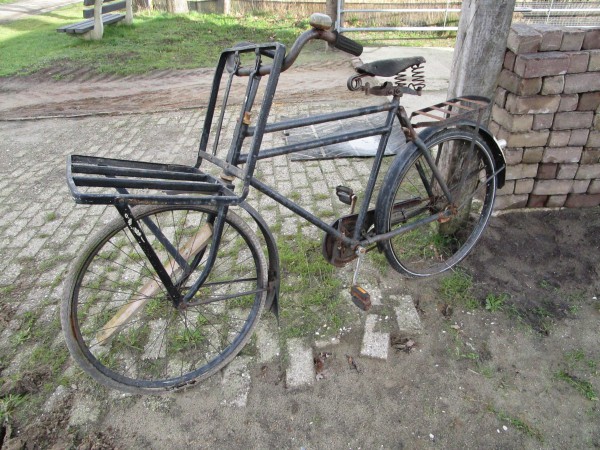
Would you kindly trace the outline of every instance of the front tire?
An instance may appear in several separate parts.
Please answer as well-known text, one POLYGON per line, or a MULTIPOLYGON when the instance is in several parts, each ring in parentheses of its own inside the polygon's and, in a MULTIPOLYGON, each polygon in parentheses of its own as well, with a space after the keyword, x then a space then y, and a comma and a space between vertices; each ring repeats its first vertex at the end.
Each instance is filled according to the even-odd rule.
MULTIPOLYGON (((184 387, 205 379, 228 364, 239 352, 251 336, 264 306, 267 293, 267 265, 258 238, 240 217, 228 211, 216 260, 207 279, 191 300, 199 304, 182 309, 174 307, 157 275, 121 218, 114 220, 91 241, 70 273, 61 310, 61 321, 70 353, 82 369, 103 385, 131 393, 158 393, 184 387), (121 317, 127 317, 120 325, 114 325, 121 317)), ((186 292, 204 267, 212 243, 211 220, 218 213, 215 208, 199 206, 153 206, 133 209, 134 213, 154 250, 181 292, 186 292), (165 237, 190 263, 196 254, 201 261, 189 277, 183 277, 181 266, 165 249, 165 237), (204 245, 197 245, 197 239, 205 239, 204 245), (148 226, 161 230, 154 233, 148 226)))

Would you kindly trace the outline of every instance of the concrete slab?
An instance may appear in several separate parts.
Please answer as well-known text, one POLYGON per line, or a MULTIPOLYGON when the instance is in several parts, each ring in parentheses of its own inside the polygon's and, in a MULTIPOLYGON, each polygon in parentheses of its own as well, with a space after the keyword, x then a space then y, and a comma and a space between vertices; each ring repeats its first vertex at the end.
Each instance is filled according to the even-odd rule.
POLYGON ((223 399, 222 404, 237 407, 244 407, 246 406, 251 384, 251 379, 248 368, 252 358, 250 357, 243 357, 237 356, 223 371, 222 385, 223 399))
POLYGON ((82 0, 21 0, 13 3, 4 4, 0 4, 0 23, 5 23, 19 19, 51 11, 52 10, 75 3, 78 3, 82 0))
POLYGON ((365 323, 363 339, 361 351, 361 355, 373 358, 386 360, 388 356, 389 343, 390 337, 389 333, 375 332, 374 329, 380 316, 374 315, 367 316, 365 323))
POLYGON ((269 362, 279 356, 279 341, 277 336, 271 332, 271 325, 269 321, 263 319, 259 324, 256 332, 257 340, 257 345, 259 353, 259 361, 262 363, 269 362))
POLYGON ((423 327, 413 301, 412 296, 408 295, 404 295, 400 296, 390 296, 390 299, 398 304, 394 308, 396 315, 399 331, 405 333, 419 333, 422 331, 423 327))
POLYGON ((315 379, 315 374, 312 348, 306 346, 301 339, 290 339, 288 342, 288 351, 290 363, 286 373, 286 384, 288 388, 295 389, 302 387, 311 385, 315 379))

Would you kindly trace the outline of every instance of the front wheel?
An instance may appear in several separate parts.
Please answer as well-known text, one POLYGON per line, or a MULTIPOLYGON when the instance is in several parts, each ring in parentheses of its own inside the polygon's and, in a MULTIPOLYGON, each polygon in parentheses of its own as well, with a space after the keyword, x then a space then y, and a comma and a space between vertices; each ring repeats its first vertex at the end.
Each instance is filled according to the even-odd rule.
POLYGON ((439 169, 454 201, 450 202, 442 190, 428 163, 414 143, 405 153, 408 157, 397 159, 393 162, 386 176, 377 202, 376 226, 378 235, 401 227, 409 230, 381 243, 386 259, 396 271, 411 277, 421 277, 440 273, 451 268, 463 259, 479 239, 490 217, 496 192, 497 180, 494 174, 494 164, 491 150, 481 137, 473 135, 473 129, 444 129, 426 139, 425 144, 432 158, 439 169), (441 213, 448 216, 428 222, 432 215, 441 213))
MULTIPOLYGON (((210 376, 232 360, 249 339, 263 309, 267 293, 267 265, 258 238, 240 217, 228 211, 216 259, 208 277, 186 307, 175 308, 152 266, 121 218, 116 219, 92 240, 75 265, 67 282, 61 313, 61 321, 70 353, 80 366, 95 379, 106 386, 133 393, 157 393, 187 386, 210 376)), ((217 212, 215 208, 199 206, 154 206, 134 209, 134 214, 150 244, 180 293, 185 294, 204 268, 213 242, 212 224, 217 212)))

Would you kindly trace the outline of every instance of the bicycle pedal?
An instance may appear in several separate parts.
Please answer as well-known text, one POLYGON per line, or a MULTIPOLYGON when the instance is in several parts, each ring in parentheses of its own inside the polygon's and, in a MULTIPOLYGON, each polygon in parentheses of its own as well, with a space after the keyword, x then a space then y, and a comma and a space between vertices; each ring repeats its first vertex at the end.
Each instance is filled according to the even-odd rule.
POLYGON ((370 295, 365 289, 357 285, 353 285, 351 288, 351 298, 354 304, 360 309, 364 311, 368 311, 372 305, 370 295))
POLYGON ((336 194, 341 202, 348 205, 351 205, 354 194, 353 190, 351 188, 344 186, 338 185, 336 188, 336 194))

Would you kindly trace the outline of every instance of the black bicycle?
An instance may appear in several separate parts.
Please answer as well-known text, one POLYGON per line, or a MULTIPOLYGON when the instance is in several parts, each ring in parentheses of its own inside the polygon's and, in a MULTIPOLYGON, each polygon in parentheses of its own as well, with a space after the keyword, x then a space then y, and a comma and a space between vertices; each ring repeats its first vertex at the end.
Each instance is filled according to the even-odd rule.
POLYGON ((61 310, 62 325, 71 355, 89 375, 106 386, 134 393, 156 393, 185 387, 207 378, 230 362, 249 340, 264 307, 276 312, 280 280, 279 258, 275 240, 263 217, 245 200, 253 187, 324 231, 323 256, 333 265, 342 266, 356 260, 356 270, 350 296, 363 311, 370 307, 369 294, 356 283, 361 257, 373 248, 384 253, 391 266, 402 275, 421 277, 443 272, 461 261, 479 240, 492 212, 496 190, 503 185, 505 164, 501 145, 481 123, 490 100, 472 96, 460 97, 407 114, 399 101, 404 94, 419 94, 424 86, 423 57, 392 59, 361 65, 348 81, 349 89, 389 98, 384 104, 272 123, 267 121, 281 72, 291 67, 306 42, 317 38, 358 57, 362 51, 361 45, 331 30, 331 18, 321 14, 311 16, 311 29, 300 35, 288 53, 282 43, 255 44, 245 43, 223 51, 217 66, 195 167, 72 155, 67 162, 68 184, 77 203, 114 205, 121 215, 91 240, 71 270, 61 310), (337 186, 338 199, 352 206, 352 212, 328 224, 254 175, 260 160, 371 136, 381 136, 361 203, 355 213, 356 195, 349 187, 337 186), (385 120, 379 125, 271 148, 262 148, 265 134, 323 123, 378 114, 385 120), (230 95, 234 83, 248 79, 233 135, 222 137, 223 125, 231 106, 230 95), (387 143, 397 119, 408 142, 396 152, 375 193, 387 143), (363 82, 370 77, 394 78, 379 85, 363 82), (262 77, 268 78, 265 87, 259 87, 262 77), (376 195, 375 208, 368 207, 376 195), (234 210, 244 211, 244 220, 234 210))

